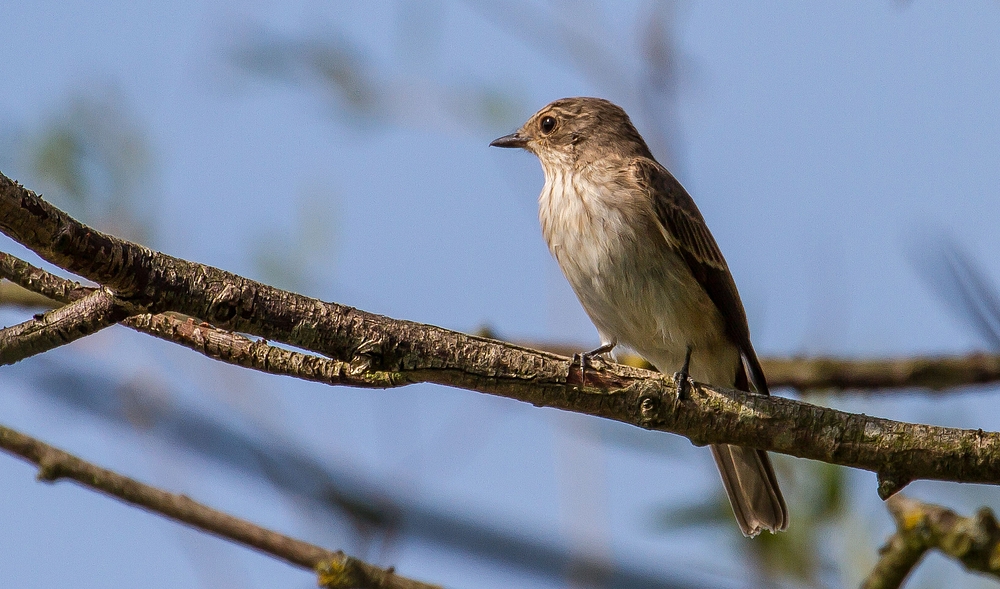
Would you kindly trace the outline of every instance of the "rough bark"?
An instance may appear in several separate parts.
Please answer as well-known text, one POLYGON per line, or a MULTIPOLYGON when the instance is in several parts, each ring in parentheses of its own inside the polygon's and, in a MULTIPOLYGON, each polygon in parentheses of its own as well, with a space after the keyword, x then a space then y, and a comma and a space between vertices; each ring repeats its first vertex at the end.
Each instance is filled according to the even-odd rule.
POLYGON ((370 386, 369 378, 378 378, 380 387, 427 381, 516 399, 537 405, 569 410, 683 435, 696 444, 736 444, 873 471, 879 474, 879 494, 886 498, 917 478, 1000 484, 1000 437, 997 433, 905 423, 828 409, 797 401, 699 385, 678 401, 674 381, 658 374, 621 365, 604 365, 588 370, 584 387, 579 366, 565 357, 422 324, 390 318, 280 290, 219 269, 175 258, 88 228, 0 174, 0 229, 53 263, 113 290, 116 296, 135 308, 154 313, 173 311, 210 321, 216 328, 247 333, 324 354, 343 363, 345 374, 370 386))
POLYGON ((30 356, 65 344, 122 321, 132 313, 130 306, 117 299, 108 289, 100 288, 69 304, 50 311, 17 325, 0 329, 0 365, 13 363, 30 356))
MULTIPOLYGON (((1000 381, 1000 354, 973 353, 968 355, 862 359, 828 357, 760 358, 771 388, 791 387, 807 395, 816 392, 880 392, 919 389, 942 391, 958 387, 987 384, 1000 381)), ((190 327, 182 327, 178 317, 160 314, 135 316, 121 323, 145 333, 176 342, 218 359, 273 373, 286 374, 333 384, 385 386, 382 377, 362 374, 359 382, 347 383, 344 376, 355 371, 343 362, 314 368, 315 378, 299 373, 289 364, 318 361, 314 355, 292 356, 288 362, 248 359, 240 354, 224 357, 225 348, 245 346, 245 341, 224 342, 236 334, 217 329, 207 337, 184 337, 199 334, 190 327)), ((0 275, 10 281, 0 283, 0 300, 5 304, 48 309, 76 300, 96 289, 54 275, 0 251, 0 275)), ((586 347, 549 342, 515 342, 514 345, 570 357, 586 347)), ((626 356, 621 361, 631 366, 652 369, 640 357, 626 356)), ((212 326, 202 322, 195 322, 202 331, 212 326)), ((492 335, 480 332, 479 336, 498 339, 492 335)))

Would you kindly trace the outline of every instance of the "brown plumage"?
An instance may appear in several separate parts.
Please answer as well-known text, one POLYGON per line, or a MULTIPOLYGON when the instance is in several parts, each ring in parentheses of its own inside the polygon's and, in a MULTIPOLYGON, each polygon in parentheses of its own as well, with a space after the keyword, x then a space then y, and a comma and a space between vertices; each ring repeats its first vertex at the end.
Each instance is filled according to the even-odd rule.
MULTIPOLYGON (((675 178, 656 161, 623 109, 603 99, 569 98, 553 102, 531 117, 516 133, 495 140, 491 145, 523 148, 537 154, 545 173, 545 184, 539 198, 539 217, 548 246, 599 332, 603 344, 609 348, 621 344, 630 347, 664 373, 680 369, 690 350, 690 375, 699 382, 739 388, 769 395, 765 377, 751 343, 745 312, 727 264, 693 200, 675 178)), ((787 528, 787 510, 766 452, 722 444, 711 447, 740 528, 749 537, 765 529, 775 532, 787 528)))

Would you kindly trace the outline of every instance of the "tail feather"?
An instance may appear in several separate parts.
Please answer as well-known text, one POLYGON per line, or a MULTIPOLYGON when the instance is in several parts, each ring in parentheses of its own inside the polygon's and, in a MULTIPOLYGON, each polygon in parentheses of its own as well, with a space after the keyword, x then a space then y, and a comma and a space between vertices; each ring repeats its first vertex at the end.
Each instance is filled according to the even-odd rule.
POLYGON ((730 445, 712 445, 711 448, 736 518, 744 535, 750 537, 756 536, 764 529, 774 532, 786 530, 788 522, 787 507, 779 489, 773 468, 766 452, 760 450, 730 445))

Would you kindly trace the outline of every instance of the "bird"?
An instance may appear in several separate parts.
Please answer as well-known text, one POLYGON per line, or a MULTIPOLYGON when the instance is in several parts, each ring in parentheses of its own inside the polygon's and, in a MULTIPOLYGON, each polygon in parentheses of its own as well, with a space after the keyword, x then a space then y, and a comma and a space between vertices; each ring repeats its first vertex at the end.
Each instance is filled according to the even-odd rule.
MULTIPOLYGON (((517 131, 490 142, 493 147, 521 148, 536 155, 544 171, 544 184, 539 197, 539 221, 547 245, 599 334, 602 346, 580 357, 584 374, 589 358, 609 353, 622 346, 632 349, 662 373, 680 372, 681 391, 688 378, 708 384, 769 395, 766 379, 751 342, 747 317, 729 268, 696 203, 671 173, 656 160, 623 108, 601 98, 575 97, 553 101, 529 118, 517 131)), ((788 511, 767 452, 733 445, 710 446, 739 527, 750 538, 766 529, 773 533, 787 529, 788 511)))

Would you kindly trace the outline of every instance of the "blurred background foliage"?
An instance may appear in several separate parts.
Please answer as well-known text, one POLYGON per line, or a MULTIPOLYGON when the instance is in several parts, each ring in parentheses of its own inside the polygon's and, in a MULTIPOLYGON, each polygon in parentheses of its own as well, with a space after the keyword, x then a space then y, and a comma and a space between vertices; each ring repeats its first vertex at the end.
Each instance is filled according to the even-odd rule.
MULTIPOLYGON (((524 449, 497 432, 517 431, 530 410, 495 400, 462 401, 472 394, 418 387, 376 395, 373 407, 358 402, 335 408, 315 400, 316 394, 359 398, 358 391, 322 390, 241 373, 133 335, 117 332, 24 363, 0 375, 7 387, 44 402, 36 410, 70 417, 66 429, 107 430, 103 438, 67 450, 88 452, 175 490, 180 487, 209 495, 255 520, 295 529, 296 534, 388 565, 403 561, 400 571, 450 586, 719 587, 835 587, 855 585, 869 570, 890 524, 877 503, 871 478, 845 469, 777 456, 776 465, 792 510, 789 532, 748 541, 740 536, 706 454, 677 439, 572 415, 546 415, 556 434, 527 430, 524 449), (443 479, 477 477, 480 468, 527 485, 513 502, 528 506, 516 516, 465 498, 462 484, 434 492, 420 481, 422 467, 443 479), (618 461, 623 456, 640 473, 651 464, 668 464, 675 482, 659 480, 661 500, 636 505, 630 487, 652 481, 641 476, 621 478, 618 461), (521 463, 540 440, 554 445, 555 491, 521 463), (556 496, 558 527, 535 528, 531 515, 550 508, 542 494, 556 496), (478 465, 489 443, 511 444, 510 460, 478 465), (146 461, 137 468, 111 447, 134 445, 146 461), (372 467, 372 447, 390 456, 387 466, 372 467)), ((540 106, 530 92, 536 72, 496 79, 477 66, 476 55, 453 57, 449 27, 470 22, 524 45, 559 76, 578 76, 594 94, 610 96, 627 108, 662 161, 676 170, 683 167, 684 137, 678 118, 681 98, 699 74, 676 40, 682 9, 671 2, 640 3, 623 34, 609 24, 610 5, 596 2, 470 2, 394 2, 379 19, 366 20, 363 11, 294 28, 237 17, 215 27, 214 72, 237 97, 294 92, 326 114, 329 133, 356 141, 394 129, 473 136, 476 141, 509 132, 540 106), (389 32, 356 34, 389 23, 389 32)), ((164 162, 147 126, 119 85, 85 82, 45 108, 35 121, 9 125, 2 139, 4 171, 90 225, 156 247, 190 221, 197 205, 162 207, 164 162)), ((368 252, 338 250, 347 222, 340 183, 322 178, 269 178, 261 172, 254 197, 282 203, 284 218, 270 216, 241 230, 195 231, 193 239, 246 250, 251 273, 265 282, 329 299, 330 269, 346 256, 363 258, 368 252)), ((924 281, 989 350, 1000 350, 1000 299, 988 271, 945 232, 913 241, 910 255, 924 281)), ((202 586, 255 586, 258 565, 238 559, 186 533, 176 536, 202 586)), ((887 397, 814 396, 809 399, 855 410, 925 421, 937 411, 917 393, 887 397)), ((975 587, 981 582, 946 562, 932 561, 909 586, 975 587)), ((996 502, 992 488, 928 485, 925 494, 949 506, 996 502)), ((345 165, 331 175, 398 175, 397 164, 388 156, 363 169, 345 165)), ((362 219, 367 244, 397 239, 376 216, 362 219)), ((284 586, 312 584, 281 573, 266 576, 284 586)), ((25 313, 10 307, 3 316, 8 325, 25 313)), ((184 584, 167 576, 164 587, 184 584)), ((83 560, 105 558, 83 551, 83 560)), ((351 293, 350 284, 332 290, 351 293)))
MULTIPOLYGON (((307 89, 321 99, 330 114, 341 121, 364 127, 407 124, 421 126, 436 122, 470 123, 492 129, 509 126, 523 110, 514 96, 485 82, 478 84, 442 79, 439 72, 413 66, 417 56, 407 54, 412 51, 432 64, 435 60, 432 38, 426 37, 397 39, 403 47, 398 62, 389 64, 389 72, 373 63, 372 52, 359 44, 350 42, 339 30, 288 36, 259 25, 233 34, 225 51, 233 67, 253 80, 307 89)), ((407 37, 425 29, 418 24, 412 24, 400 32, 407 37)), ((427 17, 420 7, 410 6, 411 14, 400 19, 427 17)))
POLYGON ((145 244, 153 243, 157 210, 157 199, 154 158, 145 131, 122 95, 112 86, 83 89, 55 107, 36 128, 25 131, 25 136, 18 138, 17 154, 29 177, 35 180, 38 192, 43 192, 54 204, 95 226, 145 244))

